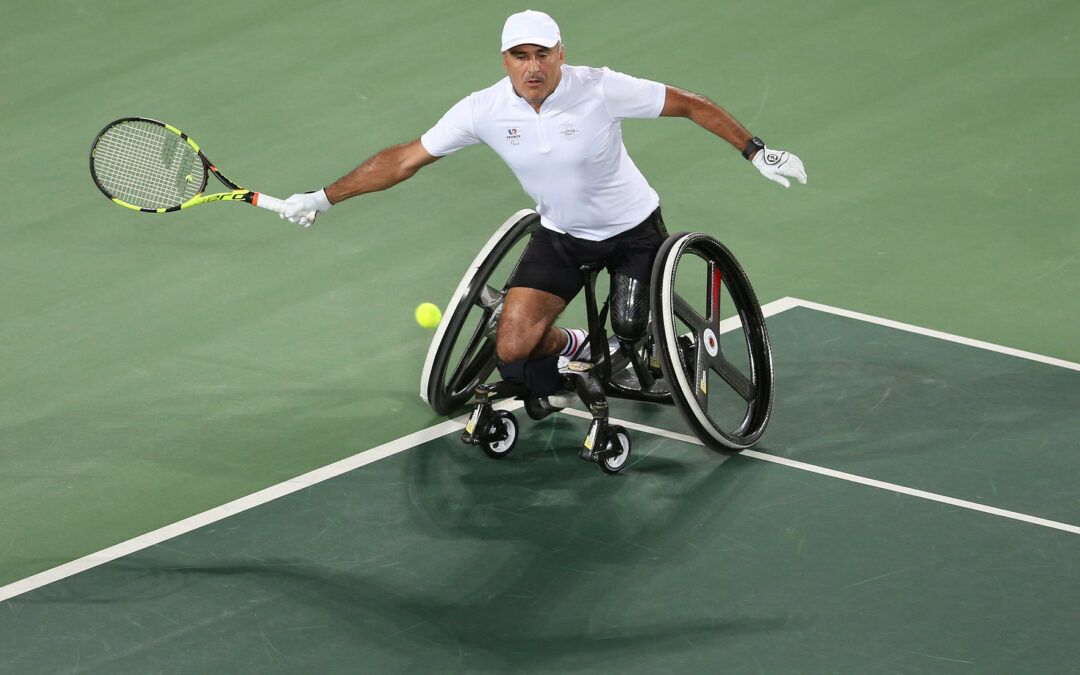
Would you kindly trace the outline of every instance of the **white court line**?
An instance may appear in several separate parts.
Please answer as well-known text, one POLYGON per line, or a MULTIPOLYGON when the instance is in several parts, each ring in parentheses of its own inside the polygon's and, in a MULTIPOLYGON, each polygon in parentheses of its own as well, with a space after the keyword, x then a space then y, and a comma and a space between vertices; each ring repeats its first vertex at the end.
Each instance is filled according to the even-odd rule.
MULTIPOLYGON (((464 428, 467 416, 433 426, 217 507, 70 562, 1 587, 0 602, 90 569, 271 501, 464 428)), ((1035 354, 795 298, 786 297, 761 306, 766 317, 797 307, 802 307, 1057 366, 1080 371, 1080 364, 1035 354)), ((1008 511, 798 462, 746 449, 742 455, 836 478, 1078 534, 1080 527, 1008 511)), ((617 421, 627 428, 694 444, 702 444, 695 437, 654 428, 627 421, 617 421)), ((508 401, 497 407, 519 408, 521 403, 508 401)), ((585 412, 568 409, 564 413, 589 417, 585 412)))
MULTIPOLYGON (((99 551, 4 586, 0 588, 0 602, 109 562, 282 497, 441 437, 463 429, 468 419, 466 415, 422 430, 338 461, 206 511, 99 551)), ((501 409, 515 409, 521 407, 521 402, 507 400, 494 406, 501 409)))
MULTIPOLYGON (((1080 535, 1080 526, 1063 523, 942 495, 810 464, 752 450, 744 450, 738 455, 748 457, 875 488, 960 507, 971 510, 1080 535)), ((702 446, 702 442, 695 437, 637 423, 611 418, 610 422, 631 429, 674 440, 702 446)), ((566 409, 561 413, 590 420, 591 414, 575 409, 566 409)))
POLYGON ((1080 372, 1080 364, 1064 360, 939 331, 813 302, 790 297, 786 297, 762 306, 766 317, 797 307, 801 307, 921 335, 1042 363, 1080 372))

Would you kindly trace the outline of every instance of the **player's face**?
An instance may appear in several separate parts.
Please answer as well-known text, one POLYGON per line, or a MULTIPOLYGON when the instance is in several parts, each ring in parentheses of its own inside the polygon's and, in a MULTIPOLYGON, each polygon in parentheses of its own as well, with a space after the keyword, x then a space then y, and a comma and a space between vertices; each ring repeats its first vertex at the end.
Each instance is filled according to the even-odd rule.
POLYGON ((537 45, 524 44, 514 47, 503 53, 504 68, 509 76, 516 93, 538 110, 545 99, 555 90, 561 79, 561 67, 564 62, 564 49, 560 43, 551 48, 547 48, 537 45))

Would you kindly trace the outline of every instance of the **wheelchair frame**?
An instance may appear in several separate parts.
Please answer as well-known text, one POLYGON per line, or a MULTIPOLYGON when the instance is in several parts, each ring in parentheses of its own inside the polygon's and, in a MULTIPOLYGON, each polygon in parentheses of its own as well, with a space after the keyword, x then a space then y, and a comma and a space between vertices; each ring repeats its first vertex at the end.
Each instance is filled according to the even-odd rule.
POLYGON ((536 420, 581 401, 593 418, 579 455, 613 474, 625 468, 630 452, 630 436, 623 427, 609 424, 609 398, 675 405, 702 444, 721 453, 737 452, 757 442, 771 417, 773 398, 773 368, 771 348, 762 311, 744 270, 728 249, 708 234, 689 232, 673 234, 662 244, 654 264, 649 288, 651 333, 632 344, 607 336, 608 301, 599 304, 595 285, 603 267, 582 268, 586 275, 584 291, 591 357, 560 365, 563 391, 545 400, 534 399, 522 383, 514 381, 486 382, 495 368, 495 334, 506 289, 491 286, 488 281, 505 256, 539 226, 539 216, 532 210, 521 210, 504 223, 481 250, 454 293, 429 348, 421 380, 421 395, 437 414, 449 415, 473 397, 473 409, 461 438, 466 444, 479 446, 489 457, 504 458, 516 445, 519 425, 511 412, 492 408, 497 400, 513 397, 524 400, 527 413, 536 420), (679 266, 687 254, 706 263, 705 312, 701 312, 675 287, 679 266), (719 421, 710 409, 709 380, 712 375, 746 404, 737 425, 719 421), (740 327, 745 351, 738 364, 728 358, 721 344, 726 324, 740 327), (453 354, 473 312, 481 313, 457 358, 453 354), (720 317, 724 289, 737 313, 722 322, 720 317))

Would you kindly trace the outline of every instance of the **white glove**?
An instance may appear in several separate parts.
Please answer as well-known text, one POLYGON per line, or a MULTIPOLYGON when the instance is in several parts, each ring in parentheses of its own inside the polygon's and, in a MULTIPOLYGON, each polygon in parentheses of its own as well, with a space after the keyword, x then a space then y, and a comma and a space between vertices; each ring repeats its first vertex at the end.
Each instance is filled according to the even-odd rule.
POLYGON ((791 184, 787 177, 795 178, 801 184, 807 184, 807 178, 803 162, 795 155, 785 151, 776 150, 765 147, 757 151, 752 160, 753 165, 767 178, 789 188, 791 184))
POLYGON ((325 189, 321 189, 315 192, 311 192, 294 194, 284 201, 284 208, 281 213, 281 217, 293 223, 308 227, 313 223, 318 214, 327 212, 330 208, 331 204, 325 194, 325 189))

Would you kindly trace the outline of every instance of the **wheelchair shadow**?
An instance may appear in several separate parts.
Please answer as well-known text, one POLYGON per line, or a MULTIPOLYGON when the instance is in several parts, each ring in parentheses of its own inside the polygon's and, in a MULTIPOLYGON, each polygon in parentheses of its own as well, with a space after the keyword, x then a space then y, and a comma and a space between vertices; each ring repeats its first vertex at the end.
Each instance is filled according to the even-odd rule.
POLYGON ((752 634, 796 630, 808 619, 777 609, 758 609, 697 601, 698 586, 707 586, 710 598, 739 594, 723 570, 733 562, 719 559, 700 535, 703 521, 710 521, 710 535, 722 537, 734 525, 760 475, 753 461, 733 461, 675 442, 635 433, 635 464, 620 475, 607 476, 575 454, 586 427, 582 420, 555 416, 538 423, 523 420, 518 447, 504 460, 493 460, 447 436, 400 455, 401 464, 385 475, 351 474, 229 522, 230 547, 223 553, 213 528, 193 534, 185 546, 161 545, 19 599, 24 621, 36 612, 70 614, 72 622, 93 624, 100 614, 127 616, 122 638, 110 644, 100 628, 71 635, 68 643, 86 667, 136 665, 157 650, 199 643, 203 653, 234 653, 242 645, 260 663, 279 670, 283 664, 308 665, 315 655, 334 654, 372 664, 439 664, 439 670, 574 670, 612 655, 653 660, 733 643, 752 634), (404 480, 386 491, 399 499, 376 504, 394 515, 381 519, 357 499, 366 485, 389 476, 404 480), (689 561, 693 569, 710 570, 702 578, 674 580, 675 599, 667 591, 672 565, 679 569, 689 561), (245 528, 243 519, 274 526, 245 528), (304 500, 311 500, 316 513, 302 511, 304 500), (378 529, 386 528, 383 547, 378 544, 378 529))
MULTIPOLYGON (((753 463, 723 462, 724 457, 685 446, 672 453, 671 442, 636 434, 634 451, 647 453, 621 475, 607 476, 577 457, 577 448, 587 427, 582 421, 556 416, 538 423, 523 422, 518 446, 505 460, 489 460, 474 448, 411 453, 409 495, 414 523, 432 537, 469 538, 487 542, 475 560, 456 572, 466 577, 480 573, 484 580, 483 596, 444 602, 417 596, 395 607, 412 621, 417 616, 425 617, 425 641, 439 641, 444 649, 455 652, 465 644, 472 653, 484 653, 501 668, 535 667, 545 654, 562 663, 576 654, 613 651, 654 655, 686 650, 687 641, 722 640, 737 633, 780 630, 798 621, 788 616, 731 615, 721 606, 697 615, 673 603, 639 607, 635 599, 634 578, 646 583, 674 549, 684 555, 701 521, 735 511, 755 479, 753 463)), ((469 582, 446 579, 446 585, 469 582)))
MULTIPOLYGON (((101 595, 86 587, 89 598, 78 592, 39 594, 29 602, 43 610, 56 609, 57 603, 77 603, 79 607, 109 606, 142 629, 165 616, 167 633, 142 640, 131 626, 125 630, 124 640, 110 646, 97 635, 71 630, 65 639, 78 650, 80 668, 123 670, 155 657, 152 650, 198 644, 201 655, 224 656, 238 651, 249 655, 249 667, 262 664, 275 673, 286 667, 292 672, 304 672, 315 662, 328 658, 340 668, 343 659, 355 658, 364 663, 411 663, 410 669, 428 670, 415 664, 437 663, 440 672, 489 670, 511 672, 572 668, 577 664, 596 663, 596 656, 661 659, 667 654, 686 654, 689 645, 736 642, 754 634, 788 629, 801 622, 788 616, 729 616, 719 607, 713 615, 673 617, 661 611, 627 615, 617 621, 585 611, 568 613, 564 607, 582 588, 566 576, 537 578, 539 565, 529 565, 519 556, 492 567, 493 560, 481 561, 487 592, 467 594, 449 585, 440 597, 409 589, 362 571, 337 571, 326 565, 292 558, 220 561, 216 563, 168 568, 159 560, 127 560, 113 567, 111 574, 138 581, 143 593, 101 595), (158 612, 159 602, 173 595, 213 594, 216 611, 187 610, 191 616, 158 612)), ((589 597, 608 606, 634 594, 631 585, 608 582, 607 598, 591 593, 589 597)), ((581 562, 574 556, 555 552, 553 563, 581 562)), ((630 572, 638 562, 624 557, 617 563, 630 572)))

